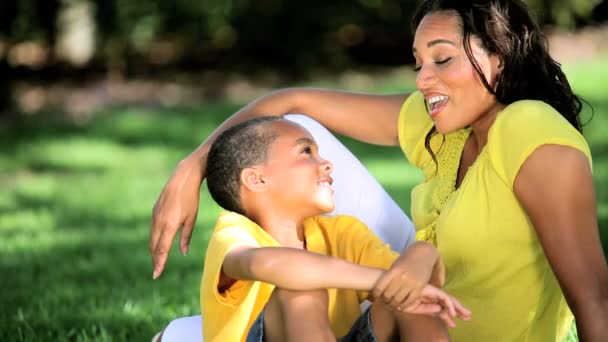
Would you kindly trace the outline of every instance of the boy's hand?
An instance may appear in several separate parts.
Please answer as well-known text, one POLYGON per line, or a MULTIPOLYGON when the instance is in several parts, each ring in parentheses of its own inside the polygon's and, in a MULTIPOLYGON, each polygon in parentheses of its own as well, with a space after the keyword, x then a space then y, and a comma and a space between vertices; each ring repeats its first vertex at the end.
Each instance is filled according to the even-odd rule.
POLYGON ((414 314, 423 314, 437 316, 445 322, 449 327, 453 328, 455 327, 454 316, 464 320, 471 320, 471 312, 456 299, 443 291, 431 285, 426 285, 421 292, 421 297, 408 306, 403 306, 397 307, 398 311, 414 314))
POLYGON ((431 279, 438 259, 438 251, 428 243, 416 243, 406 250, 395 262, 390 269, 383 274, 376 284, 373 290, 374 297, 381 299, 388 305, 394 309, 401 307, 407 307, 420 297, 421 292, 431 279))

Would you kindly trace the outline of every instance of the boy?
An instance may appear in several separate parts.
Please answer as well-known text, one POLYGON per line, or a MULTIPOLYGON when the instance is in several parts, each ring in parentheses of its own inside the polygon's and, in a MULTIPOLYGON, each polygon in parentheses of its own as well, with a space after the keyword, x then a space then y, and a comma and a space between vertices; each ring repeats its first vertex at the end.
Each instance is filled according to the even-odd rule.
POLYGON ((265 117, 244 122, 227 130, 217 138, 210 150, 207 165, 207 185, 214 200, 227 211, 220 216, 208 246, 201 288, 201 302, 205 341, 335 341, 338 336, 344 341, 386 341, 398 336, 402 339, 448 337, 441 323, 408 313, 438 313, 449 325, 453 325, 452 317, 457 314, 467 320, 470 314, 454 299, 426 283, 442 283, 443 273, 437 251, 428 244, 416 243, 400 256, 393 252, 359 221, 349 216, 324 217, 319 215, 332 211, 334 206, 330 163, 320 158, 313 138, 302 127, 281 118, 265 117), (371 297, 367 292, 373 289, 377 301, 361 316, 360 303, 371 297))

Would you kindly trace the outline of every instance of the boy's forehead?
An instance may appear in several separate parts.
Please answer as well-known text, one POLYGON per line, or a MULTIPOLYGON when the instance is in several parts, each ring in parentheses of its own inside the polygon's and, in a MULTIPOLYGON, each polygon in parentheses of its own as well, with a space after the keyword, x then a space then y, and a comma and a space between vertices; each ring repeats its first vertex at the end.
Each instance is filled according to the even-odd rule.
POLYGON ((303 143, 308 143, 313 142, 314 144, 314 139, 310 133, 303 127, 296 123, 286 120, 281 120, 279 121, 272 122, 268 128, 277 137, 272 145, 288 145, 284 147, 290 147, 303 143))
POLYGON ((298 139, 302 137, 305 137, 313 140, 311 135, 305 128, 298 124, 287 120, 282 120, 278 121, 272 122, 272 127, 268 127, 279 137, 292 138, 298 139))

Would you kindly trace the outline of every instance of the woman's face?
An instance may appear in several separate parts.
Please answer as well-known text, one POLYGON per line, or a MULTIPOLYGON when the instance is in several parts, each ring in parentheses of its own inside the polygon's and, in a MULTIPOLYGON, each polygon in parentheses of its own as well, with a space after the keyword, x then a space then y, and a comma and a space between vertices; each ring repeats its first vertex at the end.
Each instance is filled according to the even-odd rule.
MULTIPOLYGON (((436 128, 439 133, 446 134, 463 128, 470 125, 489 114, 493 115, 502 107, 497 102, 495 98, 484 86, 468 57, 464 49, 461 24, 461 20, 455 12, 439 12, 425 16, 416 29, 413 48, 417 73, 416 85, 425 98, 429 114, 435 123, 436 128)), ((481 46, 477 38, 472 37, 470 45, 473 55, 489 83, 493 88, 501 68, 498 56, 494 55, 488 55, 481 46)))

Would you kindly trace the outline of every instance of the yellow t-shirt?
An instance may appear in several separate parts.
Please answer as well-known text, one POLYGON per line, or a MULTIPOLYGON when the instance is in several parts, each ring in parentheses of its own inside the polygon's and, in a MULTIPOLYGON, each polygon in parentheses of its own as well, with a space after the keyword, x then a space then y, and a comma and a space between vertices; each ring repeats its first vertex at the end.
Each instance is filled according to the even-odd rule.
MULTIPOLYGON (((259 226, 242 215, 230 212, 224 212, 219 217, 207 250, 200 292, 205 342, 220 342, 244 341, 251 326, 263 309, 274 289, 274 285, 257 281, 238 281, 225 292, 219 294, 217 287, 224 258, 232 246, 246 242, 262 247, 280 246, 277 242, 259 226)), ((332 217, 318 216, 306 220, 304 224, 307 249, 311 252, 332 256, 370 267, 388 269, 399 255, 372 233, 362 222, 351 216, 336 216, 332 217)), ((361 313, 360 304, 368 297, 368 293, 363 291, 336 289, 328 289, 329 303, 328 313, 332 328, 337 337, 346 334, 361 313)))
POLYGON ((400 145, 409 161, 423 171, 425 181, 413 189, 411 213, 417 232, 417 239, 435 243, 446 266, 446 280, 445 289, 473 311, 473 319, 468 322, 460 322, 450 333, 453 341, 562 341, 573 318, 528 216, 517 200, 513 190, 513 184, 520 167, 534 150, 544 144, 556 144, 570 146, 584 152, 591 164, 590 150, 584 138, 552 107, 541 101, 524 100, 513 103, 499 113, 489 132, 487 144, 468 171, 459 188, 455 190, 455 182, 461 154, 470 131, 468 128, 443 136, 437 135, 430 141, 438 162, 438 170, 425 147, 425 137, 434 124, 427 113, 422 95, 417 91, 407 99, 401 110, 398 124, 400 145))

